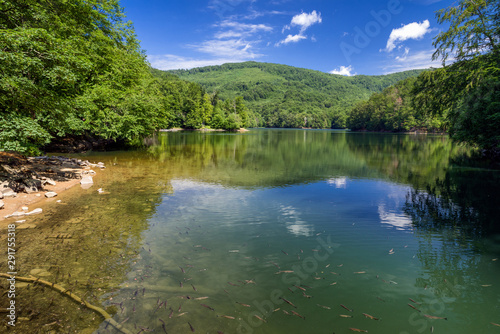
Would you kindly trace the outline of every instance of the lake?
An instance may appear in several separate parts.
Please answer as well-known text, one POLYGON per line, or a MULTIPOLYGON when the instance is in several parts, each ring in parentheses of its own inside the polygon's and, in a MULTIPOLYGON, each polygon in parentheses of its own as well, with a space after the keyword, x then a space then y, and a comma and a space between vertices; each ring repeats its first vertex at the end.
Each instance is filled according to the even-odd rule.
MULTIPOLYGON (((500 172, 470 161, 468 149, 453 144, 446 136, 355 133, 327 130, 256 129, 246 133, 207 133, 193 132, 163 133, 151 140, 151 146, 144 150, 87 154, 82 158, 107 164, 90 189, 69 189, 67 202, 49 204, 43 217, 37 218, 37 228, 17 231, 25 246, 19 250, 20 276, 38 272, 46 281, 57 282, 112 314, 114 320, 130 333, 322 333, 350 333, 357 331, 376 333, 500 333, 500 200, 500 172)), ((32 310, 42 309, 47 322, 66 321, 64 332, 89 333, 120 333, 98 315, 48 288, 34 287, 36 293, 20 284, 18 297, 19 303, 32 303, 32 310), (50 308, 65 309, 64 315, 50 318, 50 308)), ((21 328, 29 328, 31 322, 19 320, 21 328)), ((64 329, 51 327, 56 333, 64 329)))

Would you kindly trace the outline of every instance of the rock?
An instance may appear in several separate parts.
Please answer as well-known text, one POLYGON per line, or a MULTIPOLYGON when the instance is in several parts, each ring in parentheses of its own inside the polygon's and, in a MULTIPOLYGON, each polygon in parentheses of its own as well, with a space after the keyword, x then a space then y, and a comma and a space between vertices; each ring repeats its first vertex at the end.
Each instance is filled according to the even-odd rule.
POLYGON ((3 199, 4 197, 3 193, 0 191, 0 199, 3 199))
POLYGON ((4 203, 1 199, 0 201, 0 209, 3 209, 5 204, 4 203))
POLYGON ((23 211, 27 211, 30 209, 28 207, 24 206, 22 208, 23 211))
POLYGON ((25 215, 32 215, 42 213, 43 210, 40 208, 38 208, 30 212, 25 213, 25 215))
POLYGON ((46 192, 45 195, 45 197, 50 198, 56 197, 57 195, 57 193, 55 192, 46 192))
POLYGON ((37 197, 41 197, 41 195, 39 194, 34 195, 37 197))
POLYGON ((15 193, 11 188, 4 188, 6 189, 2 189, 3 197, 16 197, 17 195, 16 191, 15 193))
POLYGON ((80 182, 83 189, 87 189, 90 188, 93 184, 93 180, 92 176, 88 175, 84 175, 81 180, 80 182))
POLYGON ((49 178, 44 178, 46 179, 42 180, 43 185, 48 184, 54 186, 56 185, 56 182, 53 180, 49 178))
POLYGON ((22 212, 17 211, 13 213, 4 217, 5 218, 17 217, 21 217, 27 215, 27 213, 23 212, 22 212))
POLYGON ((25 220, 17 220, 19 221, 15 221, 15 223, 24 223, 27 221, 25 220))

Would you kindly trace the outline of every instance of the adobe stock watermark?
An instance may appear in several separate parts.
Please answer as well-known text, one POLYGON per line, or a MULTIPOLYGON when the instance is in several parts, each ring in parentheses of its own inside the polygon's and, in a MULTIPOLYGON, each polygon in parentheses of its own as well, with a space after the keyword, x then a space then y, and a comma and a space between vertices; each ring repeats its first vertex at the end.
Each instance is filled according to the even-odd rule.
POLYGON ((348 63, 351 63, 351 56, 354 54, 358 54, 371 43, 372 39, 380 34, 381 30, 389 25, 394 15, 400 14, 403 10, 403 8, 399 0, 389 0, 387 4, 387 9, 383 9, 378 11, 372 10, 369 14, 375 19, 366 23, 363 29, 357 26, 353 28, 354 34, 353 45, 345 42, 340 43, 340 48, 344 56, 348 63))
MULTIPOLYGON (((461 295, 459 282, 456 278, 454 284, 447 281, 446 284, 449 291, 448 296, 442 296, 432 299, 428 298, 424 298, 422 305, 417 308, 415 306, 415 311, 409 316, 408 321, 411 326, 416 328, 416 333, 432 332, 432 325, 431 321, 435 321, 437 319, 446 319, 446 304, 451 302, 452 298, 456 298, 461 295)), ((402 331, 398 334, 410 334, 406 331, 402 331)))
MULTIPOLYGON (((281 281, 286 285, 290 285, 293 289, 297 289, 293 286, 300 286, 301 283, 312 276, 318 269, 321 262, 325 262, 333 254, 335 249, 339 248, 341 244, 333 243, 330 236, 325 238, 319 237, 316 239, 317 245, 313 256, 309 256, 301 260, 300 264, 296 264, 292 266, 290 272, 284 272, 281 277, 281 281), (321 252, 322 249, 325 253, 321 252)), ((264 324, 261 319, 268 318, 273 314, 276 307, 284 303, 284 291, 280 289, 275 289, 269 293, 269 299, 262 301, 255 300, 250 304, 256 308, 256 310, 248 314, 247 319, 243 319, 240 323, 237 329, 237 334, 250 334, 254 332, 254 329, 264 324)))

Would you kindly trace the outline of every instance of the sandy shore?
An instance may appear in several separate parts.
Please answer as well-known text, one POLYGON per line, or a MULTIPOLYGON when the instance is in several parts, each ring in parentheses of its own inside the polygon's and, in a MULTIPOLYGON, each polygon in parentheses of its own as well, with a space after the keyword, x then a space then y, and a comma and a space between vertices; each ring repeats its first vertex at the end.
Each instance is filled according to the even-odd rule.
POLYGON ((42 188, 37 191, 28 193, 24 192, 18 192, 16 197, 5 197, 1 200, 4 204, 4 208, 0 210, 0 230, 7 228, 7 225, 19 220, 25 219, 23 216, 6 218, 5 217, 16 212, 29 212, 42 207, 46 204, 64 199, 64 192, 72 187, 79 186, 82 176, 88 174, 94 176, 101 170, 92 163, 92 166, 84 165, 80 166, 74 163, 64 162, 60 164, 54 164, 47 161, 47 159, 26 158, 18 155, 3 152, 0 156, 0 166, 4 172, 3 176, 5 177, 5 171, 11 172, 9 176, 28 175, 44 175, 41 179, 48 178, 55 182, 55 184, 45 183, 42 188), (45 195, 48 192, 55 192, 57 196, 48 199, 45 195), (47 177, 54 175, 58 180, 47 177))

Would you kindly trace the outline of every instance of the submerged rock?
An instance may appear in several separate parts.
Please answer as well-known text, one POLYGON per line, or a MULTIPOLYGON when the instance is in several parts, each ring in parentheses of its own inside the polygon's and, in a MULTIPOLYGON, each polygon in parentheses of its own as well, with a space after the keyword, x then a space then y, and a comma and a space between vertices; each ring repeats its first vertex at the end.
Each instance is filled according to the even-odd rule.
POLYGON ((6 188, 2 190, 3 196, 4 197, 16 197, 17 195, 16 191, 15 193, 11 188, 6 188))
POLYGON ((82 188, 86 189, 90 188, 93 184, 93 180, 92 176, 88 175, 84 175, 81 180, 80 183, 82 188))
POLYGON ((40 208, 38 208, 30 212, 25 213, 25 215, 32 215, 41 213, 44 211, 40 208))

